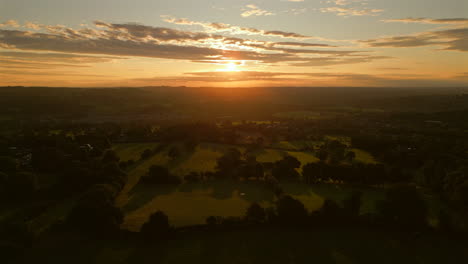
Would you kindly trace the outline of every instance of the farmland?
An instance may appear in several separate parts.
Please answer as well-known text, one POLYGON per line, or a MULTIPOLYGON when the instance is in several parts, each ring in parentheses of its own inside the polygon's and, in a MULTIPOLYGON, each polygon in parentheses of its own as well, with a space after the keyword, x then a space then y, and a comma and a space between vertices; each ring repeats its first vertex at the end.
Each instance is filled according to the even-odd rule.
MULTIPOLYGON (((180 157, 174 160, 170 160, 166 150, 155 154, 146 160, 138 161, 128 172, 128 182, 116 200, 116 204, 124 210, 126 216, 122 227, 136 232, 148 218, 151 213, 160 210, 167 213, 171 222, 176 226, 182 226, 204 224, 207 217, 213 215, 226 217, 243 215, 250 203, 256 202, 266 207, 272 206, 275 202, 274 193, 255 181, 240 182, 232 181, 218 181, 195 184, 186 183, 179 186, 164 185, 160 186, 147 186, 138 184, 139 180, 148 170, 150 166, 155 165, 167 166, 173 174, 182 177, 192 171, 199 172, 214 172, 216 165, 216 161, 230 148, 238 148, 241 152, 246 151, 244 147, 231 145, 210 143, 201 143, 190 153, 182 153, 180 157)), ((282 185, 285 191, 301 201, 309 211, 319 210, 325 199, 332 199, 339 202, 352 192, 353 188, 345 186, 330 185, 306 186, 302 184, 284 183, 282 185)), ((303 165, 319 161, 312 152, 296 151, 305 146, 311 146, 321 143, 301 141, 303 142, 280 142, 269 148, 260 149, 253 152, 259 162, 276 162, 286 155, 295 156, 303 165)), ((139 160, 142 151, 155 147, 158 143, 135 143, 133 144, 118 144, 113 147, 124 160, 130 159, 139 160)), ((367 213, 373 209, 376 201, 383 199, 383 194, 380 190, 364 189, 364 203, 362 213, 367 213)), ((356 154, 356 159, 362 162, 375 163, 375 159, 367 152, 357 149, 353 149, 356 154)))

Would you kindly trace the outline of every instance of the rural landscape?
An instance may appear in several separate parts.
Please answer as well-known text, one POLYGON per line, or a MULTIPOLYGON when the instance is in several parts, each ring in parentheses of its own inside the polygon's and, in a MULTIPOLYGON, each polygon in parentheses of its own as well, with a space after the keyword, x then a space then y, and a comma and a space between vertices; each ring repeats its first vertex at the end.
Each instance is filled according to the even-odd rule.
POLYGON ((468 1, 456 0, 138 0, 0 0, 0 263, 5 264, 107 264, 265 264, 435 264, 468 263, 468 1))
POLYGON ((218 263, 227 258, 242 262, 254 259, 260 262, 284 263, 290 261, 282 250, 287 250, 300 263, 317 260, 323 263, 374 262, 380 254, 392 254, 385 261, 436 263, 467 258, 466 249, 468 183, 466 167, 468 155, 467 89, 428 89, 373 92, 371 88, 349 88, 349 99, 344 107, 341 88, 286 88, 246 89, 238 93, 236 89, 162 87, 103 89, 19 87, 5 87, 1 89, 2 111, 2 208, 0 216, 3 254, 18 264, 39 259, 52 263, 70 262, 81 263, 90 261, 120 263, 146 261, 150 262, 181 263, 195 258, 203 262, 218 263), (65 106, 77 98, 84 103, 75 110, 65 106), (319 93, 322 101, 312 104, 319 93), (69 255, 81 252, 71 260, 69 255), (140 106, 129 109, 126 104, 140 106))

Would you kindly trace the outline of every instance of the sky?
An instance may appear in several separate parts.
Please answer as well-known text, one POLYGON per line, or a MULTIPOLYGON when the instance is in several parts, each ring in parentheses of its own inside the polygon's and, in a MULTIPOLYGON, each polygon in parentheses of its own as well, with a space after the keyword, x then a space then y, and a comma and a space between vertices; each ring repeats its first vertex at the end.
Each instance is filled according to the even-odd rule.
POLYGON ((462 0, 190 0, 0 0, 0 86, 129 87, 148 86, 240 87, 293 86, 439 87, 468 87, 468 1, 462 0))

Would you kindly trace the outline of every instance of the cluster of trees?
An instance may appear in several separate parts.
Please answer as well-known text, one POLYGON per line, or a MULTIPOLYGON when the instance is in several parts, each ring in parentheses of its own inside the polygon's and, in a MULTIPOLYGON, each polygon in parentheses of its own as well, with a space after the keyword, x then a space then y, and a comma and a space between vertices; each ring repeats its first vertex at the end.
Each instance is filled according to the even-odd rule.
POLYGON ((152 165, 149 169, 147 173, 141 177, 140 181, 145 184, 180 184, 181 182, 180 178, 175 175, 174 175, 165 167, 157 165, 152 165))
POLYGON ((264 172, 263 167, 260 163, 256 161, 255 156, 251 155, 243 155, 239 150, 235 148, 231 148, 222 156, 217 160, 216 173, 217 177, 222 178, 242 179, 243 178, 263 178, 264 172))
POLYGON ((18 166, 16 159, 8 156, 0 156, 0 198, 4 201, 14 202, 19 201, 23 201, 31 199, 37 190, 38 188, 37 178, 35 174, 29 171, 21 170, 18 166))
POLYGON ((127 179, 127 174, 118 166, 119 159, 113 150, 108 150, 103 156, 101 162, 101 167, 98 171, 94 183, 82 196, 78 201, 69 215, 67 221, 71 226, 76 227, 82 230, 90 231, 94 233, 111 233, 120 229, 120 225, 123 221, 123 214, 120 209, 114 205, 114 200, 123 188, 127 179))
POLYGON ((348 146, 337 140, 330 140, 332 141, 327 141, 322 145, 318 151, 317 155, 320 160, 327 163, 332 164, 338 164, 344 161, 350 163, 355 160, 356 154, 352 151, 348 150, 348 146))

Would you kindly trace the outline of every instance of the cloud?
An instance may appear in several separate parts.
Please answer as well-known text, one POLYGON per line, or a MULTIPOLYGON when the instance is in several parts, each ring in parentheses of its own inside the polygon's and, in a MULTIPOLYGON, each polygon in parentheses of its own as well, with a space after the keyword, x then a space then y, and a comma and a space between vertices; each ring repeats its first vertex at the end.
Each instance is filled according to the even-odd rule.
POLYGON ((17 21, 13 20, 9 20, 7 21, 6 21, 2 23, 0 23, 0 27, 20 27, 20 26, 17 21))
MULTIPOLYGON (((42 25, 39 32, 16 30, 0 30, 0 46, 14 51, 0 53, 0 57, 10 60, 11 65, 18 65, 19 61, 31 63, 57 63, 75 65, 89 63, 106 62, 124 57, 140 57, 181 60, 204 63, 213 63, 217 64, 223 61, 240 61, 270 64, 285 63, 297 63, 293 66, 303 66, 359 63, 377 59, 377 57, 361 53, 366 51, 350 50, 342 50, 337 47, 325 44, 294 42, 272 42, 238 38, 200 32, 185 31, 162 27, 155 27, 131 23, 119 24, 95 21, 96 28, 82 28, 74 29, 59 25, 54 26, 42 25)), ((268 30, 263 34, 270 34, 268 30)))
POLYGON ((41 30, 39 29, 43 28, 43 25, 36 23, 30 22, 26 22, 24 26, 26 28, 37 30, 41 30))
POLYGON ((306 47, 337 47, 335 46, 334 46, 326 44, 308 43, 300 42, 276 42, 275 45, 289 46, 306 47))
POLYGON ((13 68, 20 69, 46 69, 66 67, 89 67, 90 64, 108 62, 118 59, 124 59, 120 57, 98 56, 92 56, 61 53, 43 53, 29 52, 7 51, 0 51, 0 68, 9 69, 13 68))
POLYGON ((332 1, 327 1, 326 3, 332 4, 335 6, 320 8, 321 13, 334 13, 339 16, 347 17, 354 16, 377 16, 385 10, 372 8, 363 7, 361 6, 367 5, 367 0, 334 0, 332 1), (357 4, 358 6, 351 7, 351 5, 355 5, 357 4))
POLYGON ((7 51, 0 51, 0 58, 5 59, 12 59, 26 61, 26 60, 38 62, 61 62, 78 63, 82 64, 85 63, 108 62, 117 59, 123 59, 120 57, 98 56, 92 56, 72 54, 62 53, 43 53, 29 52, 7 51))
POLYGON ((259 16, 270 16, 275 14, 271 12, 266 10, 261 9, 257 6, 252 4, 248 5, 246 5, 247 10, 246 10, 242 13, 241 14, 242 17, 259 16))
POLYGON ((224 72, 217 71, 213 72, 198 72, 186 73, 182 76, 142 78, 126 80, 135 85, 157 85, 172 84, 176 83, 181 85, 200 84, 212 83, 212 86, 219 86, 228 83, 234 83, 237 85, 244 83, 250 87, 255 86, 284 85, 284 83, 293 84, 304 86, 340 86, 351 83, 355 86, 396 87, 431 87, 436 86, 440 87, 455 86, 462 86, 467 84, 467 80, 457 80, 437 78, 429 76, 410 76, 402 78, 400 75, 395 77, 384 75, 374 75, 349 73, 317 72, 274 72, 254 71, 224 72))
POLYGON ((328 1, 328 3, 334 3, 336 5, 341 6, 345 6, 349 5, 353 3, 358 3, 365 4, 368 2, 365 0, 331 0, 333 1, 328 1))
POLYGON ((319 10, 323 13, 334 13, 339 16, 349 17, 350 16, 376 16, 381 15, 379 14, 385 10, 379 9, 371 9, 367 8, 361 9, 354 8, 334 7, 325 7, 327 8, 322 8, 319 10))
POLYGON ((392 47, 396 48, 400 47, 411 47, 434 46, 444 46, 446 50, 466 52, 468 51, 468 28, 454 28, 456 29, 451 29, 436 31, 424 32, 412 35, 399 36, 385 37, 377 39, 366 40, 361 42, 373 47, 392 47))
POLYGON ((383 22, 392 23, 390 22, 410 23, 431 24, 468 24, 468 18, 445 18, 441 19, 421 18, 414 18, 408 17, 410 18, 396 19, 392 19, 382 20, 383 22))
POLYGON ((350 64, 365 63, 369 63, 376 60, 389 59, 393 58, 392 57, 384 56, 361 56, 359 57, 347 57, 343 58, 335 57, 324 57, 312 58, 305 62, 302 62, 290 64, 290 66, 309 67, 325 66, 338 65, 350 64))
POLYGON ((235 26, 230 24, 220 23, 216 23, 202 22, 189 20, 185 18, 176 18, 165 16, 163 20, 168 23, 180 25, 196 25, 201 26, 209 32, 224 32, 235 35, 241 34, 252 35, 270 36, 286 38, 306 39, 311 37, 296 33, 277 30, 263 30, 254 28, 235 26))

